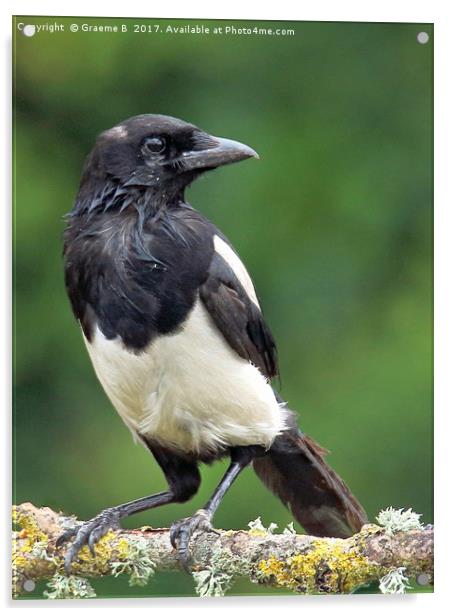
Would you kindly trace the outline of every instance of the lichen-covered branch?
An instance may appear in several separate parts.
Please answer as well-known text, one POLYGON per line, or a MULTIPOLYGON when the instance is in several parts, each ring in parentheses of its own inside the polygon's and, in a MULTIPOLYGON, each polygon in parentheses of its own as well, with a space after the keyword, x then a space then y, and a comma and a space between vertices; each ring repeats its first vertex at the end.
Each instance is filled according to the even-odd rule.
MULTIPOLYGON (((259 523, 252 523, 249 530, 232 530, 198 534, 192 539, 193 573, 198 595, 223 595, 238 577, 246 577, 257 583, 282 587, 299 593, 349 593, 359 587, 375 581, 382 581, 382 589, 397 588, 387 592, 399 592, 409 580, 424 574, 424 579, 433 580, 433 530, 405 521, 405 530, 397 530, 397 525, 387 526, 366 525, 359 533, 348 539, 320 538, 296 534, 290 527, 280 534, 273 533, 273 528, 266 529, 259 523)), ((180 570, 177 554, 170 544, 168 529, 143 528, 135 530, 111 531, 98 542, 94 558, 86 547, 80 552, 78 560, 73 566, 73 575, 65 577, 63 566, 65 547, 56 548, 55 543, 59 535, 77 521, 47 508, 38 508, 28 502, 14 508, 14 520, 17 530, 13 531, 13 591, 15 595, 21 593, 27 580, 47 580, 49 588, 46 595, 50 598, 93 596, 93 592, 87 579, 110 575, 128 574, 131 584, 146 584, 155 570, 180 570)))

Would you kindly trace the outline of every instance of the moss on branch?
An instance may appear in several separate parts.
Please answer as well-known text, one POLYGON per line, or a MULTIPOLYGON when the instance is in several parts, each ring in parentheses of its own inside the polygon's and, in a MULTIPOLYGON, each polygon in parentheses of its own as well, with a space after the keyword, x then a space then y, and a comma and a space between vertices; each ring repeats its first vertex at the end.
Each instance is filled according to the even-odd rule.
MULTIPOLYGON (((400 511, 380 519, 386 526, 368 525, 350 539, 319 538, 296 534, 290 525, 282 534, 274 534, 275 525, 265 529, 259 520, 250 524, 250 530, 224 531, 217 533, 201 533, 192 538, 193 576, 197 593, 201 596, 217 596, 225 594, 239 577, 245 577, 256 583, 280 587, 297 593, 349 593, 371 582, 380 581, 381 592, 403 592, 409 581, 421 575, 433 580, 433 529, 424 529, 415 514, 404 516, 398 527, 395 521, 400 511)), ((168 529, 156 529, 145 527, 135 530, 110 531, 96 544, 96 553, 93 557, 87 547, 82 549, 69 577, 64 574, 63 562, 66 546, 56 548, 56 540, 63 531, 74 524, 77 520, 47 508, 38 508, 28 502, 14 507, 13 518, 16 528, 13 532, 13 595, 22 593, 26 580, 48 580, 48 590, 45 594, 48 598, 91 597, 95 594, 88 580, 102 576, 127 574, 131 584, 147 585, 155 570, 180 570, 177 554, 170 544, 168 529)))

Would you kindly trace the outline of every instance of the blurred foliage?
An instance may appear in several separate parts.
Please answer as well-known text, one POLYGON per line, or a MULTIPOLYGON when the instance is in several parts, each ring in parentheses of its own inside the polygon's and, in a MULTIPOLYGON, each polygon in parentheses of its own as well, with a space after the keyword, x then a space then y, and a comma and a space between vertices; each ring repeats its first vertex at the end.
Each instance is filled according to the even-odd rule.
MULTIPOLYGON (((432 45, 420 45, 415 38, 420 30, 433 34, 431 25, 291 22, 282 25, 296 29, 293 37, 133 34, 132 23, 226 25, 200 21, 55 18, 66 26, 66 33, 39 33, 29 39, 14 29, 15 149, 15 466, 14 499, 73 512, 85 520, 107 506, 163 489, 166 483, 151 456, 133 442, 96 381, 64 291, 61 251, 64 214, 71 208, 84 158, 99 132, 136 113, 157 112, 184 118, 215 134, 241 140, 258 150, 262 158, 208 173, 189 190, 188 199, 227 234, 250 269, 279 347, 283 394, 300 416, 300 426, 332 451, 328 460, 344 477, 372 517, 385 506, 411 507, 432 522, 432 45), (70 23, 129 24, 129 33, 101 34, 68 31, 70 23)), ((216 516, 217 527, 244 527, 259 515, 284 526, 292 517, 248 469, 232 488, 216 516)), ((225 468, 226 461, 204 469, 201 492, 188 504, 170 506, 131 518, 125 525, 166 525, 193 512, 205 502, 225 468)), ((125 580, 100 580, 96 586, 101 596, 194 594, 192 579, 182 574, 161 574, 146 589, 129 589, 125 580)), ((17 18, 17 23, 53 23, 54 18, 17 18)), ((234 588, 237 593, 260 593, 258 588, 247 584, 234 588)), ((250 24, 268 28, 276 23, 250 24)))

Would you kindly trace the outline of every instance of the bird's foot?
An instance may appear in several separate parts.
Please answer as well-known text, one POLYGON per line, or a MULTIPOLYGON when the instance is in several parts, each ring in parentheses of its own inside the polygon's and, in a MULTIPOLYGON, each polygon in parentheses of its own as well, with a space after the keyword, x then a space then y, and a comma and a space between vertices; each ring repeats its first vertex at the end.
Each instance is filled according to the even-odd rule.
POLYGON ((81 549, 86 545, 88 546, 92 555, 95 556, 95 543, 110 530, 116 530, 120 528, 120 514, 118 509, 111 508, 104 510, 94 518, 84 523, 67 530, 57 539, 56 546, 58 547, 67 541, 75 537, 71 547, 66 552, 64 564, 65 570, 68 576, 71 571, 72 564, 76 559, 81 549))
POLYGON ((189 567, 191 559, 191 555, 189 547, 190 540, 196 531, 219 533, 213 529, 210 520, 210 515, 206 510, 200 509, 191 517, 185 518, 176 522, 171 526, 170 533, 170 540, 173 547, 177 550, 180 561, 186 571, 189 571, 189 567))

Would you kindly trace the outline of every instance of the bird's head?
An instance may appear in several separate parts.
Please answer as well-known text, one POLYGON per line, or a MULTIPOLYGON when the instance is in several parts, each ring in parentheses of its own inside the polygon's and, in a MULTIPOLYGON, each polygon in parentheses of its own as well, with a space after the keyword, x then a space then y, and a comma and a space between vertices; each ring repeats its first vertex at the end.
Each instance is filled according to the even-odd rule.
POLYGON ((135 187, 153 188, 157 194, 178 194, 199 175, 208 170, 252 157, 258 157, 257 153, 247 145, 228 139, 213 136, 193 125, 169 116, 146 114, 130 118, 100 134, 86 164, 81 184, 81 192, 90 189, 91 195, 94 186, 113 179, 123 187, 135 187))

